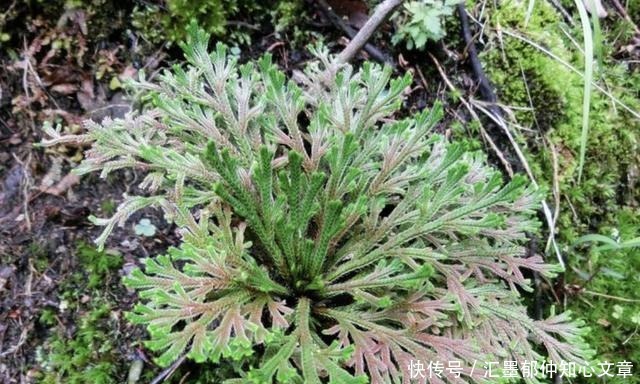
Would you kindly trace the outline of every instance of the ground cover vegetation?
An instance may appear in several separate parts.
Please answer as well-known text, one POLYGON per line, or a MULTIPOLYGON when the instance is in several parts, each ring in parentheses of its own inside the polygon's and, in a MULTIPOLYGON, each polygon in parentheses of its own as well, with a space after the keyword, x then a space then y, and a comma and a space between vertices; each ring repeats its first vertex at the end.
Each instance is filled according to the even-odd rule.
MULTIPOLYGON (((0 129, 0 378, 7 382, 111 383, 176 382, 393 382, 409 375, 407 359, 472 361, 556 359, 592 364, 640 360, 638 272, 640 267, 638 190, 640 85, 638 2, 404 1, 351 63, 335 64, 331 59, 363 25, 380 1, 185 2, 172 0, 143 2, 13 0, 0 8, 0 129), (199 25, 203 31, 187 33, 188 24, 199 25)), ((633 377, 576 378, 571 382, 634 382, 637 367, 633 377)))
MULTIPOLYGON (((531 216, 541 196, 520 177, 503 186, 499 173, 487 167, 479 153, 467 152, 462 144, 449 144, 430 132, 440 116, 440 106, 386 126, 379 123, 394 114, 402 103, 401 92, 412 82, 409 76, 390 80, 391 70, 365 62, 361 71, 340 67, 319 47, 316 52, 321 64, 308 66, 299 86, 287 80, 267 55, 254 64, 237 65, 220 43, 211 54, 207 49, 209 35, 192 25, 190 37, 183 46, 188 65, 163 74, 158 84, 140 83, 132 87, 151 89, 152 108, 146 113, 87 127, 87 134, 63 136, 49 126, 47 145, 75 142, 93 143, 78 172, 102 171, 103 176, 117 168, 142 166, 151 172, 142 183, 151 188, 151 196, 133 196, 121 204, 113 217, 92 220, 106 229, 96 242, 102 246, 115 225, 145 206, 160 206, 184 233, 184 243, 164 256, 146 260, 144 270, 135 270, 124 283, 139 290, 147 305, 137 305, 130 319, 147 327, 152 338, 146 345, 162 353, 156 361, 164 367, 177 360, 186 348, 189 359, 224 363, 225 359, 241 360, 265 349, 256 367, 245 367, 238 382, 319 382, 327 375, 330 382, 390 382, 410 378, 409 360, 444 361, 463 357, 466 372, 474 362, 506 356, 518 361, 541 359, 527 339, 533 333, 554 360, 586 364, 590 351, 581 338, 583 330, 564 314, 540 321, 531 320, 519 302, 517 288, 531 290, 521 271, 529 268, 551 278, 556 269, 519 246, 525 232, 535 232, 538 226, 531 216)), ((483 372, 465 374, 473 381, 483 381, 483 372)))

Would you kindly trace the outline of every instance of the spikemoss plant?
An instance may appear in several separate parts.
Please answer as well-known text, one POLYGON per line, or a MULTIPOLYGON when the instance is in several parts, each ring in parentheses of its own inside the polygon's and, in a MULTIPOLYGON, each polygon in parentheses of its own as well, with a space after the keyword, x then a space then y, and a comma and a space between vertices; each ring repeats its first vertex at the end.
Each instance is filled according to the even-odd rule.
POLYGON ((557 269, 526 250, 524 233, 538 229, 534 214, 541 196, 519 176, 504 185, 500 173, 487 165, 483 156, 430 131, 442 112, 438 106, 401 121, 392 120, 402 104, 402 93, 412 80, 407 76, 391 79, 391 70, 366 62, 359 71, 348 65, 336 65, 322 48, 314 50, 320 61, 310 65, 297 83, 287 80, 266 55, 256 64, 238 65, 221 44, 211 54, 207 50, 208 35, 192 27, 189 41, 183 45, 188 64, 165 72, 156 83, 139 82, 135 87, 148 90, 155 108, 118 120, 87 124, 87 134, 63 137, 49 127, 50 144, 69 141, 93 143, 79 172, 102 171, 105 175, 113 169, 135 167, 149 172, 142 186, 150 189, 150 196, 128 198, 111 219, 94 219, 106 228, 98 243, 103 244, 108 233, 134 211, 147 206, 159 206, 182 229, 183 243, 166 254, 145 260, 145 267, 130 274, 125 283, 138 290, 142 301, 129 316, 133 322, 146 325, 151 337, 147 347, 160 353, 157 362, 166 366, 184 353, 196 361, 254 361, 234 382, 243 383, 397 383, 411 380, 410 362, 461 362, 462 378, 448 377, 449 382, 483 382, 485 372, 476 362, 500 360, 530 361, 544 358, 584 363, 589 352, 581 337, 584 330, 565 313, 540 321, 531 320, 520 300, 520 290, 531 290, 525 271, 529 269, 550 277, 557 269))

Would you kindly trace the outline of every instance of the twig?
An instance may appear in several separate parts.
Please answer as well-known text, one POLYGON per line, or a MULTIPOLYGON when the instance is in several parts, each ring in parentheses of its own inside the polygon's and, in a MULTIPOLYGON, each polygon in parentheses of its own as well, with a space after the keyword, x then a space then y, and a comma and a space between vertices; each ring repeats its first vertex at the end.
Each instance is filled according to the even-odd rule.
POLYGON ((57 184, 48 188, 44 190, 44 192, 51 195, 60 196, 72 187, 79 183, 81 177, 73 173, 69 173, 61 179, 57 184))
POLYGON ((567 23, 571 25, 575 25, 574 21, 571 15, 563 6, 559 0, 550 0, 550 3, 560 12, 567 23))
POLYGON ((186 357, 186 354, 183 354, 183 355, 168 367, 165 369, 157 376, 152 380, 150 384, 158 384, 164 381, 170 377, 184 361, 186 357))
POLYGON ((587 290, 584 289, 579 292, 595 296, 607 298, 609 299, 632 303, 640 303, 640 300, 635 299, 631 299, 622 297, 605 294, 587 290))
MULTIPOLYGON (((316 0, 315 3, 326 18, 337 27, 345 32, 350 39, 354 39, 358 32, 353 28, 344 22, 342 18, 340 17, 332 10, 330 5, 324 0, 316 0)), ((363 48, 369 55, 373 59, 380 62, 395 66, 395 63, 390 55, 384 53, 370 43, 366 43, 363 48)))
MULTIPOLYGON (((552 158, 553 172, 553 180, 552 184, 553 186, 554 208, 552 217, 547 216, 549 231, 549 235, 545 249, 548 250, 552 245, 555 246, 555 239, 554 239, 556 224, 559 216, 560 206, 560 190, 558 172, 558 163, 557 154, 553 143, 549 142, 550 150, 552 158)), ((523 82, 528 98, 535 124, 539 131, 541 131, 536 115, 538 115, 532 101, 527 80, 522 65, 520 65, 521 73, 523 78, 523 82)), ((547 141, 543 135, 542 140, 546 147, 547 141)), ((545 215, 547 215, 546 211, 550 211, 549 207, 545 207, 545 215)), ((533 181, 533 175, 529 174, 530 177, 533 181)), ((546 204, 545 200, 542 204, 546 204)))
POLYGON ((256 25, 247 22, 236 20, 230 20, 226 22, 227 27, 228 26, 245 27, 245 28, 250 29, 256 31, 260 31, 261 29, 256 25))
POLYGON ((637 325, 633 333, 626 339, 620 344, 625 345, 638 333, 638 331, 639 327, 637 325))
MULTIPOLYGON (((492 139, 485 130, 479 117, 471 105, 462 95, 459 99, 473 118, 478 124, 480 132, 483 137, 500 160, 509 176, 513 177, 514 173, 510 163, 506 159, 503 154, 492 139)), ((432 60, 443 80, 450 91, 455 92, 458 91, 446 75, 444 70, 437 59, 432 54, 428 52, 428 54, 432 60)), ((426 88, 426 81, 419 67, 417 70, 426 88)))
POLYGON ((612 0, 614 7, 619 14, 628 22, 634 27, 636 33, 640 33, 640 30, 633 20, 631 18, 626 10, 622 5, 619 0, 612 0))
MULTIPOLYGON (((560 206, 560 200, 561 196, 559 180, 559 169, 558 154, 554 144, 549 140, 548 140, 543 137, 543 141, 549 146, 552 160, 553 174, 553 180, 552 185, 554 201, 554 211, 552 219, 553 224, 555 229, 555 224, 559 218, 560 206)), ((552 238, 553 237, 549 236, 547 244, 547 250, 551 246, 552 238)))
POLYGON ((31 162, 31 153, 29 153, 25 162, 20 159, 14 154, 12 154, 15 160, 21 167, 23 174, 22 184, 21 186, 23 197, 22 207, 24 219, 26 224, 27 230, 31 232, 31 220, 29 214, 29 191, 31 187, 31 180, 28 167, 31 162))
POLYGON ((460 18, 462 33, 468 55, 468 57, 474 73, 479 83, 479 91, 484 101, 491 104, 490 107, 491 112, 501 117, 502 113, 496 105, 497 97, 484 71, 477 52, 471 33, 467 13, 463 3, 459 3, 457 6, 458 13, 460 18))
POLYGON ((382 23, 386 20, 395 9, 402 4, 404 0, 385 0, 377 6, 374 11, 365 24, 351 40, 342 52, 337 56, 336 60, 338 64, 343 64, 352 60, 353 58, 363 47, 382 23))
MULTIPOLYGON (((462 32, 473 71, 479 82, 479 89, 482 97, 488 105, 486 109, 481 103, 472 101, 471 103, 493 121, 496 125, 502 129, 518 158, 520 163, 524 169, 535 188, 539 188, 537 183, 525 157, 510 131, 502 116, 502 112, 497 104, 497 97, 483 69, 473 42, 467 14, 463 4, 459 3, 457 8, 461 22, 462 32)), ((565 264, 554 237, 555 227, 553 216, 546 201, 542 201, 543 212, 549 228, 551 240, 551 244, 561 267, 565 270, 565 264)))

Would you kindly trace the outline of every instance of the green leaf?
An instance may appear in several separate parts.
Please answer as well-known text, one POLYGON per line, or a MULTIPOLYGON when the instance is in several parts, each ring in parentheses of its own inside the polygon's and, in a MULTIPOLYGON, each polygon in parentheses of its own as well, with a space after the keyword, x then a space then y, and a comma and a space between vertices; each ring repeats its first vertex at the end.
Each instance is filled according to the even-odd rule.
POLYGON ((147 237, 151 237, 155 235, 156 229, 155 225, 153 225, 149 219, 145 218, 143 218, 134 227, 136 235, 139 235, 147 237))

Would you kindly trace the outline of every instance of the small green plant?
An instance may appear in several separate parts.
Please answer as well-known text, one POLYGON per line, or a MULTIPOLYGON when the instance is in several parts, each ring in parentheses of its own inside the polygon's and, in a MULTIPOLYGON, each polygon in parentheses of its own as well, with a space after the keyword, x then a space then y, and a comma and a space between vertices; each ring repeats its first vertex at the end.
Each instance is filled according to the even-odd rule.
POLYGON ((155 235, 156 229, 155 225, 153 225, 149 219, 145 218, 143 218, 136 224, 134 228, 136 235, 142 235, 140 236, 151 237, 155 235))
POLYGON ((167 0, 165 1, 153 1, 147 2, 135 8, 132 15, 132 24, 144 38, 155 44, 167 42, 174 43, 182 41, 186 35, 185 25, 195 20, 207 32, 240 46, 251 44, 251 34, 263 24, 270 24, 276 33, 291 27, 296 28, 295 24, 300 21, 300 17, 303 12, 303 2, 299 0, 273 1, 239 0, 212 1, 206 0, 167 0))
POLYGON ((114 305, 108 301, 104 286, 109 286, 109 281, 122 263, 121 257, 113 252, 100 251, 88 244, 79 242, 74 253, 82 267, 80 271, 68 274, 59 285, 59 303, 57 307, 49 307, 43 310, 39 318, 39 323, 50 328, 51 334, 38 349, 37 358, 41 372, 38 378, 40 383, 112 383, 121 382, 122 374, 122 360, 117 352, 115 343, 119 317, 114 315, 114 305), (70 318, 75 327, 68 327, 70 318), (98 287, 103 288, 101 293, 95 292, 98 287))
MULTIPOLYGON (((580 238, 574 243, 573 252, 575 259, 571 271, 566 278, 571 282, 572 296, 572 307, 580 313, 584 313, 594 325, 586 339, 597 348, 597 357, 599 361, 638 361, 640 357, 640 295, 637 288, 640 283, 640 277, 637 272, 640 268, 640 237, 640 222, 637 210, 620 210, 618 214, 617 226, 606 231, 612 235, 586 235, 580 238), (588 249, 582 249, 589 244, 588 249)), ((611 378, 606 382, 617 383, 625 383, 625 378, 611 378)))
POLYGON ((113 199, 110 198, 103 200, 100 205, 100 208, 103 214, 107 215, 111 215, 116 212, 115 211, 117 207, 116 203, 113 199))
POLYGON ((591 234, 582 236, 575 241, 573 245, 574 247, 581 244, 587 243, 600 244, 594 247, 594 251, 599 252, 619 250, 630 248, 640 248, 640 237, 632 239, 626 240, 617 239, 598 234, 591 234))
POLYGON ((78 259, 84 267, 84 270, 88 273, 86 283, 88 289, 93 289, 105 284, 105 280, 107 280, 109 272, 112 271, 122 265, 122 257, 118 254, 114 252, 107 252, 97 249, 93 246, 85 243, 80 243, 77 248, 78 259))
POLYGON ((404 8, 395 18, 397 26, 397 30, 392 39, 393 45, 403 41, 408 49, 422 49, 428 41, 437 41, 442 39, 446 35, 446 31, 444 27, 445 18, 452 15, 455 10, 456 5, 463 0, 421 0, 407 2, 404 6, 404 8))
POLYGON ((402 104, 402 93, 412 83, 409 76, 392 79, 390 69, 366 62, 360 70, 336 64, 322 47, 314 50, 320 61, 310 64, 298 84, 288 80, 267 55, 255 64, 239 65, 223 45, 208 53, 208 35, 192 26, 188 42, 183 47, 188 64, 165 72, 154 85, 143 80, 133 86, 146 90, 154 108, 121 119, 87 124, 87 134, 65 137, 51 127, 45 128, 51 137, 47 145, 77 140, 93 144, 78 172, 102 171, 103 177, 116 168, 139 167, 149 172, 142 185, 151 191, 149 196, 132 196, 120 205, 113 218, 92 220, 106 229, 96 242, 102 246, 109 233, 138 209, 156 205, 182 230, 183 242, 164 255, 144 260, 145 266, 126 277, 126 285, 139 290, 142 301, 128 316, 133 322, 146 325, 151 337, 146 346, 160 353, 156 361, 165 367, 185 353, 197 362, 235 361, 245 365, 229 383, 396 383, 411 378, 410 361, 460 361, 469 382, 484 382, 483 369, 469 370, 475 361, 552 359, 586 364, 590 351, 582 340, 583 328, 565 313, 542 320, 532 320, 521 303, 520 290, 531 290, 525 269, 551 277, 558 268, 545 264, 539 255, 527 255, 524 232, 535 232, 539 226, 534 214, 542 195, 519 176, 504 185, 500 173, 487 165, 484 156, 431 132, 441 113, 440 106, 403 120, 392 120, 402 104))
MULTIPOLYGON (((62 383, 77 384, 92 383, 101 384, 116 383, 117 372, 116 357, 113 344, 114 338, 109 334, 112 329, 109 316, 112 308, 104 302, 92 304, 92 308, 82 316, 78 318, 77 329, 72 337, 65 336, 63 331, 56 332, 38 351, 38 358, 45 373, 40 378, 39 383, 62 383)), ((51 310, 43 313, 41 322, 51 325, 56 324, 51 318, 51 310)))

